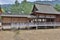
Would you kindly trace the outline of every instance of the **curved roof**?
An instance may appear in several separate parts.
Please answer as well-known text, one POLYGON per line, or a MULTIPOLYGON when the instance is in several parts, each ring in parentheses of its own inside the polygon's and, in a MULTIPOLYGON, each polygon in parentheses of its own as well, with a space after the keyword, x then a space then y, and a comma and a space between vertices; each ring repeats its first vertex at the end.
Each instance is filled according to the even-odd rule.
POLYGON ((35 12, 43 13, 54 14, 59 14, 58 11, 56 11, 53 7, 53 6, 45 4, 35 4, 35 6, 38 10, 35 12))

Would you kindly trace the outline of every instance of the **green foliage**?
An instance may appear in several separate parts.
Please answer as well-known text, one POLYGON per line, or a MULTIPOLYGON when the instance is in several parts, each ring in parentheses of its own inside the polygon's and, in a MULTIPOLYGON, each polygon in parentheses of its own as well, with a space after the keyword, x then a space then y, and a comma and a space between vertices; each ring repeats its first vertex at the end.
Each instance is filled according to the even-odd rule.
POLYGON ((21 2, 21 7, 23 12, 26 14, 30 14, 31 13, 33 8, 33 4, 26 2, 22 3, 21 2))
POLYGON ((27 0, 22 1, 25 2, 27 2, 27 0))
POLYGON ((4 14, 9 11, 12 13, 10 14, 31 14, 32 10, 34 5, 32 3, 25 1, 27 0, 22 1, 22 3, 20 3, 16 0, 14 5, 13 3, 10 7, 2 8, 6 11, 5 12, 4 14))
POLYGON ((31 13, 33 8, 33 4, 26 2, 22 2, 21 4, 17 5, 15 4, 11 6, 10 10, 12 13, 13 14, 30 14, 31 13))
POLYGON ((18 0, 16 0, 15 3, 16 6, 20 5, 19 4, 18 0))
POLYGON ((55 7, 56 10, 59 11, 60 11, 60 5, 58 4, 56 4, 55 7))
POLYGON ((11 6, 10 10, 12 14, 14 14, 18 13, 19 15, 20 11, 20 7, 21 6, 17 5, 18 6, 15 5, 11 6))
POLYGON ((0 6, 0 11, 1 9, 1 4, 0 6))

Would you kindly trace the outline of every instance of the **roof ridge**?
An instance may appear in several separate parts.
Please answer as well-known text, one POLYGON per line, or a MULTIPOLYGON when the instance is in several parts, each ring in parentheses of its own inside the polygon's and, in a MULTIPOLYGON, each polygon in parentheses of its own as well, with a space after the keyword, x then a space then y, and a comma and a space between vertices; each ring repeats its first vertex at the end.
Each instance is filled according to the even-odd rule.
POLYGON ((41 4, 38 3, 34 3, 40 5, 44 5, 53 6, 50 4, 45 4, 39 3, 41 4))

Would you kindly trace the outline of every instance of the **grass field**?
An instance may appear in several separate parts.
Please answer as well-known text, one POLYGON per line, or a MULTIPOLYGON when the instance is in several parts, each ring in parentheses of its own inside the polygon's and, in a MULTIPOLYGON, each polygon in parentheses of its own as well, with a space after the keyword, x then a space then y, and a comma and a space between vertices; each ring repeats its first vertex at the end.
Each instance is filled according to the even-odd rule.
POLYGON ((14 31, 0 31, 0 40, 60 40, 60 29, 41 29, 39 30, 26 30, 14 31), (19 32, 18 34, 16 33, 19 32))

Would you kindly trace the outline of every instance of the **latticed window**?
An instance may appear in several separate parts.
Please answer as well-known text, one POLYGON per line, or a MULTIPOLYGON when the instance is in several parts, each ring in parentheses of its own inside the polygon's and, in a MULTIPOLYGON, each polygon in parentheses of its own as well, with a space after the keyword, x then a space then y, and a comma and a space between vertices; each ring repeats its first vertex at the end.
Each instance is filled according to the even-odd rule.
POLYGON ((2 23, 2 25, 11 25, 11 23, 2 23))

